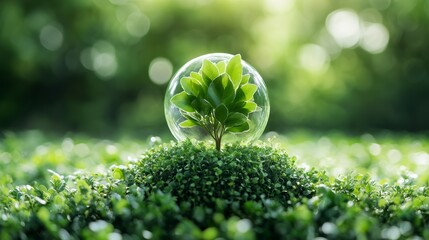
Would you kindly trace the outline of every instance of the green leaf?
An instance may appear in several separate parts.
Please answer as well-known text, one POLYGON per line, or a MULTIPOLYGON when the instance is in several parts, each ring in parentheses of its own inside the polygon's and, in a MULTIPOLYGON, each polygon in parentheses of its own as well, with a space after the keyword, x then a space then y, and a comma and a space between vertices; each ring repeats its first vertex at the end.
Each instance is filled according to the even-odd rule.
POLYGON ((212 107, 209 102, 200 96, 193 100, 191 104, 195 109, 196 111, 202 115, 207 115, 211 112, 212 108, 212 107))
POLYGON ((190 127, 198 126, 198 124, 196 122, 189 119, 188 119, 184 121, 179 124, 180 127, 185 128, 192 128, 190 127))
POLYGON ((246 122, 242 124, 237 126, 227 128, 226 131, 229 132, 236 132, 234 133, 244 132, 248 130, 250 129, 248 128, 250 128, 248 123, 246 122))
POLYGON ((223 103, 216 108, 214 113, 215 117, 219 122, 223 124, 226 120, 228 117, 228 110, 227 108, 223 103))
POLYGON ((246 74, 242 76, 241 85, 247 84, 250 78, 250 75, 248 74, 246 74))
POLYGON ((233 85, 227 74, 223 74, 213 80, 211 84, 209 85, 207 95, 208 93, 208 98, 207 100, 211 103, 213 107, 217 107, 218 106, 222 103, 226 105, 230 104, 234 100, 235 96, 235 93, 233 85))
POLYGON ((247 102, 246 102, 244 106, 242 107, 243 111, 244 109, 246 113, 243 114, 246 114, 256 111, 257 107, 257 104, 254 102, 249 102, 251 101, 247 102))
POLYGON ((183 77, 180 81, 180 83, 185 92, 189 95, 191 95, 197 97, 200 93, 202 91, 202 87, 197 79, 189 77, 183 77))
POLYGON ((226 65, 225 61, 220 61, 219 63, 218 61, 216 65, 220 74, 225 73, 226 69, 226 65))
POLYGON ((180 111, 182 115, 183 116, 187 119, 193 121, 197 123, 199 123, 200 115, 198 112, 186 112, 182 110, 180 111))
POLYGON ((253 97, 253 96, 257 90, 257 85, 253 84, 247 84, 238 88, 237 91, 235 100, 236 102, 243 101, 248 101, 252 99, 253 97))
POLYGON ((203 61, 202 68, 202 73, 206 75, 206 76, 212 80, 216 78, 219 74, 218 70, 215 64, 210 61, 206 59, 203 61))
POLYGON ((206 73, 201 73, 202 79, 202 80, 206 86, 209 86, 213 79, 212 79, 205 74, 206 73))
POLYGON ((242 55, 238 54, 234 56, 229 60, 229 61, 226 68, 226 73, 230 76, 232 83, 233 81, 234 89, 237 89, 241 82, 242 78, 242 71, 241 56, 242 55))
POLYGON ((187 94, 183 91, 173 96, 170 101, 177 107, 182 110, 188 112, 193 112, 196 110, 192 107, 191 103, 194 99, 193 97, 187 94))
POLYGON ((190 75, 190 77, 195 79, 199 81, 197 82, 201 83, 199 84, 203 86, 203 90, 205 87, 206 89, 208 85, 204 80, 201 74, 200 74, 196 72, 191 72, 190 75))
POLYGON ((121 179, 121 180, 125 178, 123 172, 120 168, 118 168, 118 167, 114 169, 113 172, 113 177, 116 179, 121 179))
POLYGON ((252 101, 247 101, 249 102, 242 102, 236 103, 232 109, 233 112, 238 112, 243 114, 247 116, 248 116, 248 114, 253 112, 256 111, 257 107, 257 105, 256 103, 252 101))
POLYGON ((190 77, 194 78, 200 81, 202 81, 202 77, 199 73, 195 72, 191 72, 190 75, 190 77))
POLYGON ((231 114, 230 114, 227 119, 225 123, 226 127, 233 127, 243 125, 241 124, 246 123, 248 118, 243 114, 241 113, 235 112, 231 114))

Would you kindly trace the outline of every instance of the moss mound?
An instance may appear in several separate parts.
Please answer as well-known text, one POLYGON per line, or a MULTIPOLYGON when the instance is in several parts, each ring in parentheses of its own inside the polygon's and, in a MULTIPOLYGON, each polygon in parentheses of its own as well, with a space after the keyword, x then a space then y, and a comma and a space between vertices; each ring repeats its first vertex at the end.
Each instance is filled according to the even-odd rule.
POLYGON ((242 203, 248 201, 258 201, 264 198, 278 201, 285 206, 289 206, 298 202, 305 198, 311 198, 315 193, 315 188, 313 182, 318 181, 314 172, 306 172, 296 167, 294 158, 290 158, 285 152, 278 151, 266 146, 252 146, 228 145, 220 152, 201 143, 195 145, 188 141, 181 143, 161 146, 147 152, 138 163, 134 173, 136 183, 146 187, 149 192, 153 192, 159 190, 170 193, 177 198, 178 202, 187 202, 193 205, 213 206, 218 199, 236 203, 242 203))
POLYGON ((140 161, 124 166, 112 166, 110 172, 103 175, 77 173, 68 177, 53 172, 49 185, 36 184, 17 187, 9 192, 3 190, 0 195, 0 239, 199 239, 313 239, 319 237, 330 239, 429 239, 429 187, 417 187, 410 182, 394 185, 379 185, 367 176, 355 175, 330 180, 324 173, 315 171, 304 171, 296 167, 293 159, 283 152, 267 146, 248 146, 232 145, 219 152, 202 144, 185 143, 164 144, 146 152, 140 161))

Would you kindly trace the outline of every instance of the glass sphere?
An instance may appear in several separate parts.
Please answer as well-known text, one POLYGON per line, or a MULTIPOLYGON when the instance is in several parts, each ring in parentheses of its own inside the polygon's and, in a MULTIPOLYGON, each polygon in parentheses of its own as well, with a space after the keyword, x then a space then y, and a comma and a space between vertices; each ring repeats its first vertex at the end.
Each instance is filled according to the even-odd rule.
MULTIPOLYGON (((234 56, 230 54, 220 53, 212 53, 195 58, 186 63, 183 67, 180 68, 170 81, 166 93, 164 101, 164 108, 166 120, 169 128, 175 138, 180 141, 187 139, 206 140, 213 140, 209 133, 200 126, 196 126, 189 128, 182 128, 179 124, 186 120, 177 106, 171 102, 172 97, 179 93, 184 91, 181 85, 180 80, 184 77, 189 77, 192 72, 199 72, 203 64, 206 59, 215 64, 221 61, 225 61, 226 63, 234 56)), ((251 66, 246 62, 241 59, 242 71, 242 75, 248 74, 250 77, 248 83, 257 85, 257 89, 253 96, 253 100, 258 106, 256 110, 248 114, 248 120, 249 128, 247 131, 234 133, 228 131, 222 138, 222 143, 229 143, 237 141, 250 142, 258 139, 262 134, 266 126, 269 117, 270 107, 268 95, 266 86, 260 74, 251 66)))

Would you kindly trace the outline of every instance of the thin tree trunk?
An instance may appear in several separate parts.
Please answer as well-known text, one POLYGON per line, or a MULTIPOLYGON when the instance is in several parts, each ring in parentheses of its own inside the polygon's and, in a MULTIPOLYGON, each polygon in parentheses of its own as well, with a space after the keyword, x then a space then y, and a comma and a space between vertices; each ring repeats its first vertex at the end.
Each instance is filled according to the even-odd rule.
POLYGON ((219 152, 221 149, 221 137, 220 137, 216 139, 215 138, 216 148, 219 152))

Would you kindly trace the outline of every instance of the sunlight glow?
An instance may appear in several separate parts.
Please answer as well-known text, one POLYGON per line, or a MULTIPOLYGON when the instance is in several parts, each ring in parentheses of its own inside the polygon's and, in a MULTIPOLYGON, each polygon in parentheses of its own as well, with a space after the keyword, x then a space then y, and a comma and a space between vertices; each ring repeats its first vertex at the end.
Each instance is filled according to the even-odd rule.
POLYGON ((429 154, 425 152, 416 152, 418 153, 413 153, 410 157, 410 159, 416 163, 417 165, 422 166, 429 165, 429 154))
POLYGON ((83 143, 79 143, 81 144, 77 144, 74 149, 75 154, 80 157, 84 157, 90 154, 90 150, 88 146, 89 145, 87 145, 83 143))
POLYGON ((375 156, 376 156, 380 155, 381 151, 382 150, 380 145, 376 143, 372 143, 369 147, 368 149, 371 154, 375 156))
POLYGON ((394 226, 391 227, 382 229, 381 236, 385 239, 399 239, 399 238, 401 235, 400 229, 398 227, 394 226))
POLYGON ((278 13, 287 11, 293 8, 294 4, 294 0, 265 0, 264 4, 265 8, 268 12, 274 13, 278 13))
POLYGON ((94 65, 94 71, 99 75, 103 77, 107 77, 111 76, 116 72, 117 68, 117 62, 115 56, 111 53, 100 53, 95 56, 93 60, 94 65))
POLYGON ((135 37, 140 38, 147 34, 150 28, 150 21, 148 17, 142 13, 140 12, 132 12, 128 17, 126 21, 126 28, 128 32, 130 35, 135 37))
POLYGON ((80 55, 80 60, 83 66, 88 69, 93 71, 100 77, 105 79, 112 76, 116 74, 118 66, 114 46, 110 43, 106 41, 97 41, 91 48, 87 48, 82 51, 80 55))
POLYGON ((246 219, 242 219, 238 221, 236 227, 237 231, 241 233, 244 233, 250 230, 251 228, 251 224, 250 220, 246 219))
POLYGON ((107 145, 105 149, 106 149, 106 152, 110 155, 116 155, 118 152, 118 150, 116 146, 114 145, 107 145))
POLYGON ((343 48, 350 48, 355 47, 358 43, 361 48, 370 53, 375 54, 383 52, 387 46, 389 41, 389 32, 383 24, 372 22, 373 21, 381 21, 381 15, 376 11, 364 11, 362 20, 353 10, 343 9, 339 9, 329 14, 326 20, 326 28, 338 45, 343 48), (365 18, 369 18, 369 22, 365 21, 365 18))
POLYGON ((360 35, 360 28, 359 17, 354 11, 345 9, 341 9, 333 12, 328 15, 326 22, 326 27, 329 32, 333 37, 338 45, 345 48, 350 48, 354 46, 358 43, 360 35))
POLYGON ((327 66, 329 62, 329 58, 328 54, 324 48, 318 45, 312 44, 307 44, 302 47, 299 52, 299 61, 302 67, 310 71, 316 72, 320 72, 321 71, 326 70, 327 66))
POLYGON ((367 51, 374 54, 380 53, 384 51, 388 43, 389 39, 389 33, 385 26, 381 24, 377 23, 367 23, 363 30, 360 43, 359 43, 362 48, 367 51))
POLYGON ((129 2, 127 1, 129 0, 109 0, 112 4, 119 5, 123 5, 129 2))
POLYGON ((147 230, 143 230, 142 235, 144 239, 151 239, 153 235, 152 232, 151 232, 147 230))
POLYGON ((116 73, 117 69, 117 63, 114 46, 110 43, 106 41, 99 41, 95 43, 91 51, 91 56, 93 65, 93 70, 101 77, 108 77, 112 76, 116 73))
POLYGON ((72 152, 74 147, 74 143, 72 139, 69 138, 65 138, 62 143, 62 150, 67 153, 68 153, 72 152))
POLYGON ((168 59, 159 57, 161 58, 156 58, 150 63, 149 70, 149 76, 152 81, 156 84, 161 85, 167 83, 171 77, 173 72, 173 67, 171 63, 168 59))
POLYGON ((102 230, 107 228, 108 227, 108 223, 106 221, 100 220, 96 220, 98 221, 91 222, 89 225, 89 229, 94 232, 98 232, 102 230))
POLYGON ((64 39, 62 31, 57 27, 52 25, 45 25, 41 30, 39 36, 42 46, 51 51, 53 51, 57 50, 62 46, 63 40, 64 39))
POLYGON ((401 160, 402 156, 401 152, 399 150, 395 149, 391 149, 391 151, 390 149, 387 155, 388 159, 392 162, 399 162, 401 160))

